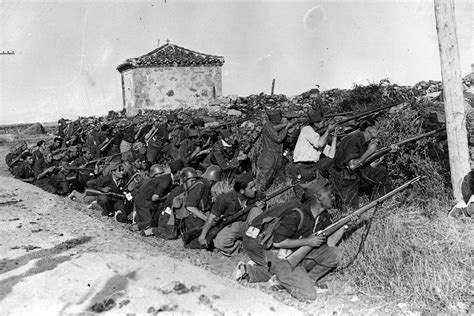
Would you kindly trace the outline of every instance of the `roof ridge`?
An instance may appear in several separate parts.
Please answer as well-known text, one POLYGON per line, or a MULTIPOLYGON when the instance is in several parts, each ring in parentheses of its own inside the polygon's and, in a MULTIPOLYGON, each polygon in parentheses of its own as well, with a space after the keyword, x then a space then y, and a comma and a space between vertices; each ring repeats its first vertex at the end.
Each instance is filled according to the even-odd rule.
POLYGON ((129 58, 116 68, 120 71, 133 68, 156 66, 179 66, 183 67, 188 66, 194 66, 213 65, 222 66, 224 62, 224 58, 221 56, 207 54, 194 51, 178 45, 167 42, 167 43, 144 55, 134 58, 129 58))

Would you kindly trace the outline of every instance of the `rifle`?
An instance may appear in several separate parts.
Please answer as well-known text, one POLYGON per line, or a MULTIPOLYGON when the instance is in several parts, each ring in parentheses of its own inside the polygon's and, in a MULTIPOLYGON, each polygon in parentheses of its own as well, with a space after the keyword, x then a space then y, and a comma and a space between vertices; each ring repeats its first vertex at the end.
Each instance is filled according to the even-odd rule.
MULTIPOLYGON (((361 163, 356 160, 354 164, 349 164, 349 167, 352 171, 362 167, 367 165, 385 155, 391 152, 392 148, 388 146, 378 150, 369 156, 365 161, 361 163)), ((434 135, 442 132, 446 132, 446 129, 444 127, 419 135, 415 136, 399 142, 394 145, 400 147, 407 144, 412 143, 420 139, 434 135)))
POLYGON ((243 153, 246 155, 248 155, 251 150, 255 144, 262 134, 263 132, 263 127, 258 133, 254 139, 252 141, 249 146, 245 149, 243 153))
MULTIPOLYGON (((336 222, 332 224, 326 228, 315 233, 314 235, 319 236, 329 236, 351 221, 351 217, 355 215, 358 216, 377 206, 393 196, 398 193, 417 182, 422 178, 418 176, 413 179, 409 181, 388 193, 381 197, 360 208, 352 213, 342 218, 336 222)), ((295 268, 305 257, 314 247, 308 246, 302 246, 296 250, 289 255, 286 259, 291 267, 295 268)))
POLYGON ((354 111, 347 111, 349 112, 344 112, 331 114, 323 115, 324 118, 328 118, 340 116, 345 116, 349 115, 354 114, 354 111))
POLYGON ((219 128, 231 125, 238 124, 251 120, 255 119, 257 117, 247 117, 249 118, 244 118, 233 121, 221 123, 217 125, 213 126, 209 126, 208 128, 218 129, 219 128))
POLYGON ((116 156, 121 155, 126 152, 122 152, 118 153, 107 156, 93 160, 92 160, 86 163, 88 164, 95 163, 100 161, 104 159, 111 158, 116 156))
MULTIPOLYGON (((298 181, 293 184, 289 186, 283 188, 279 190, 260 200, 258 200, 247 206, 240 211, 234 214, 227 217, 216 218, 213 223, 206 236, 207 246, 208 244, 208 250, 213 250, 214 246, 213 244, 213 240, 218 233, 226 226, 236 221, 241 217, 248 213, 255 204, 259 202, 263 202, 264 203, 281 194, 294 187, 294 186, 300 182, 298 181)), ((187 244, 194 239, 198 237, 201 233, 204 225, 203 226, 195 228, 184 233, 183 238, 184 244, 187 244)))
POLYGON ((92 168, 88 168, 72 167, 66 167, 63 169, 70 171, 79 171, 77 172, 83 171, 91 173, 94 173, 94 169, 92 168))
POLYGON ((88 188, 86 189, 85 190, 85 196, 93 196, 104 195, 116 198, 122 199, 126 199, 124 195, 111 192, 101 192, 103 191, 88 188))
MULTIPOLYGON (((396 103, 389 105, 379 108, 362 112, 354 115, 342 120, 337 122, 336 124, 339 125, 348 122, 352 120, 358 119, 377 113, 395 106, 399 105, 401 103, 396 103)), ((324 127, 319 128, 316 132, 320 135, 322 135, 326 131, 328 126, 324 126, 324 127)))

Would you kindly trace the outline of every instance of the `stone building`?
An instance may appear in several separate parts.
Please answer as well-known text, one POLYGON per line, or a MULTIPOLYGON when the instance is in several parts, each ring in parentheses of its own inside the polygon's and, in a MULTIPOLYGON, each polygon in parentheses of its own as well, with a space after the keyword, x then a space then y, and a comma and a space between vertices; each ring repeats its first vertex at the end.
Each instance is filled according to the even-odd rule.
POLYGON ((129 114, 133 115, 140 109, 174 109, 180 107, 198 107, 206 105, 212 100, 222 95, 222 66, 224 62, 224 57, 203 54, 172 44, 168 42, 147 54, 136 58, 129 58, 116 68, 121 73, 123 101, 123 105, 129 114))

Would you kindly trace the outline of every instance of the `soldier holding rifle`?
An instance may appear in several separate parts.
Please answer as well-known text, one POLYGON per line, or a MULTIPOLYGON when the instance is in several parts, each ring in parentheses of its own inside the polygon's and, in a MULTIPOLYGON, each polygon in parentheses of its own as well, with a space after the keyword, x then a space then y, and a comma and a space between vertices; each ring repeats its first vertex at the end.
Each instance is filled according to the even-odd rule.
POLYGON ((330 132, 334 131, 335 125, 329 125, 325 132, 320 134, 316 131, 322 127, 323 117, 320 111, 315 111, 308 113, 309 119, 309 125, 303 127, 300 132, 294 151, 293 158, 297 169, 301 177, 301 181, 306 182, 311 181, 317 177, 318 173, 326 171, 332 167, 333 158, 336 150, 336 137, 333 137, 330 145, 328 145, 328 137, 330 132), (321 155, 323 152, 326 157, 321 160, 321 155))
MULTIPOLYGON (((201 245, 207 248, 206 236, 214 221, 221 217, 226 217, 234 214, 257 200, 261 200, 263 194, 256 190, 256 182, 249 172, 236 176, 234 187, 232 191, 219 195, 216 200, 207 218, 198 240, 201 245)), ((213 241, 215 248, 219 249, 224 255, 231 256, 240 248, 242 238, 247 221, 249 221, 262 212, 263 205, 257 203, 256 207, 251 210, 245 217, 226 226, 218 233, 213 241)))
POLYGON ((292 201, 274 206, 256 217, 251 223, 243 239, 243 245, 244 249, 255 264, 249 264, 239 263, 234 273, 235 279, 239 281, 245 279, 251 282, 261 282, 270 281, 274 288, 284 288, 294 297, 304 300, 314 300, 318 292, 322 292, 324 288, 316 283, 319 279, 338 266, 342 258, 342 253, 336 246, 347 227, 346 225, 329 236, 317 236, 312 234, 332 224, 327 210, 333 207, 333 193, 329 181, 323 178, 318 178, 309 183, 301 185, 304 191, 301 201, 292 201), (294 268, 285 260, 292 251, 303 246, 309 246, 313 248, 298 265, 294 268))
MULTIPOLYGON (((375 160, 368 166, 361 168, 369 157, 375 152, 377 148, 376 139, 378 135, 378 131, 374 120, 367 118, 360 121, 358 131, 350 134, 342 139, 336 151, 334 159, 334 187, 336 195, 341 199, 343 207, 349 207, 357 210, 359 203, 359 193, 366 192, 376 194, 374 195, 383 194, 391 190, 391 182, 386 168, 380 165, 382 159, 375 160)), ((393 151, 397 150, 394 145, 393 151)))

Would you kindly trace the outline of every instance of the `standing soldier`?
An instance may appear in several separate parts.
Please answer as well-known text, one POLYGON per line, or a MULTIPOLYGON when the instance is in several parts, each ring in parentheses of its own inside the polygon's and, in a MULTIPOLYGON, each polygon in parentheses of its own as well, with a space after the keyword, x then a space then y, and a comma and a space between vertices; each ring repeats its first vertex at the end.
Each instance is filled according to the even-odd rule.
POLYGON ((335 125, 329 125, 325 132, 322 135, 318 134, 317 130, 322 127, 323 118, 320 111, 316 111, 308 113, 309 119, 309 125, 303 127, 300 132, 294 151, 293 160, 299 173, 302 182, 309 182, 316 178, 319 173, 327 175, 328 170, 331 168, 336 149, 336 137, 332 137, 332 142, 330 146, 327 145, 329 133, 334 131, 335 125), (320 159, 323 152, 327 158, 320 159))
POLYGON ((283 141, 287 135, 288 129, 294 124, 287 122, 282 123, 282 114, 281 110, 275 110, 270 112, 267 112, 268 120, 263 127, 262 136, 262 149, 257 164, 259 171, 258 177, 261 190, 266 191, 270 186, 272 184, 275 177, 282 177, 284 169, 283 156, 283 141))

